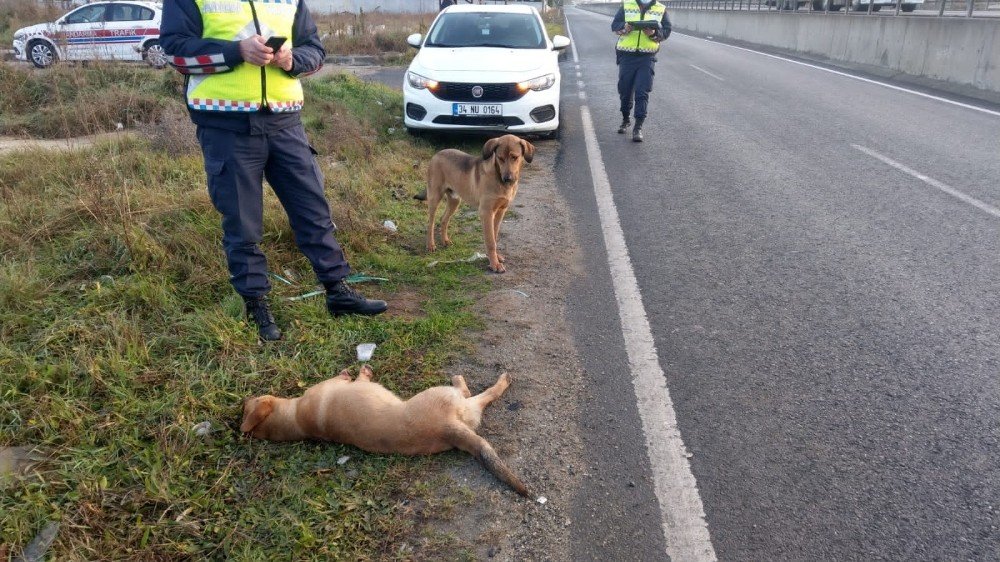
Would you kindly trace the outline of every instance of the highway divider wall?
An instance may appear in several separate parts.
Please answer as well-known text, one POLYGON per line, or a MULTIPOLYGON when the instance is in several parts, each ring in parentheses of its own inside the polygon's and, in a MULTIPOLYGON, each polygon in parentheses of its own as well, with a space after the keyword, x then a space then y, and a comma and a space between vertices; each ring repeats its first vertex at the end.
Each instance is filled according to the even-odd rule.
MULTIPOLYGON (((668 12, 676 30, 703 36, 711 36, 820 57, 831 61, 886 71, 879 74, 917 78, 916 82, 943 87, 952 91, 1000 102, 1000 18, 975 18, 908 16, 870 16, 839 13, 807 13, 716 11, 668 8, 668 12)), ((580 8, 612 15, 621 4, 579 4, 580 8)))

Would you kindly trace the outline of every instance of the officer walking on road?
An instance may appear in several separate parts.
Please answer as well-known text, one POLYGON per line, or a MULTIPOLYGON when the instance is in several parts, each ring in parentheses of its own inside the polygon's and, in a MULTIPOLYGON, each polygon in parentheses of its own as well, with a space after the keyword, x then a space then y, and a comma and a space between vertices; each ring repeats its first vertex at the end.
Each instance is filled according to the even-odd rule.
POLYGON ((386 310, 386 302, 364 298, 343 282, 351 269, 336 239, 321 172, 298 115, 305 99, 299 77, 318 71, 326 55, 304 0, 164 0, 160 41, 173 67, 186 76, 187 105, 203 152, 210 198, 222 217, 223 241, 232 285, 244 300, 248 319, 257 327, 261 340, 272 341, 282 338, 265 298, 270 288, 266 259, 260 248, 263 218, 263 178, 267 179, 285 210, 298 246, 311 263, 317 277, 327 290, 326 305, 331 315, 352 314, 376 315, 386 310))
POLYGON ((617 63, 619 67, 618 91, 620 96, 620 108, 623 120, 618 130, 618 134, 625 134, 631 124, 630 117, 633 107, 633 97, 635 121, 632 140, 636 142, 643 142, 642 127, 646 117, 649 93, 652 89, 655 62, 660 43, 669 37, 671 27, 665 5, 657 0, 623 0, 623 4, 612 21, 611 28, 619 37, 616 47, 617 63))

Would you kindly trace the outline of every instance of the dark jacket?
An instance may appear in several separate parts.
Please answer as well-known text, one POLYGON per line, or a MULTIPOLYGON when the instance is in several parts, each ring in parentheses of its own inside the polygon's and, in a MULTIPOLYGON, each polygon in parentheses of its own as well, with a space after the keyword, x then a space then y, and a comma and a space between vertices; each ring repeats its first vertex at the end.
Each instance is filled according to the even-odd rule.
MULTIPOLYGON (((245 64, 239 50, 239 42, 202 38, 203 28, 202 16, 194 0, 164 0, 159 42, 167 54, 170 64, 182 74, 220 73, 230 71, 239 64, 245 64)), ((189 109, 192 120, 200 126, 215 127, 245 133, 263 133, 296 125, 301 122, 298 112, 272 114, 268 111, 249 113, 198 111, 189 109)), ((317 27, 312 19, 304 0, 299 0, 292 30, 293 66, 289 74, 293 76, 304 76, 320 70, 325 58, 325 51, 317 33, 317 27)))
MULTIPOLYGON (((667 39, 671 32, 671 24, 667 13, 665 11, 660 23, 660 27, 652 37, 655 40, 661 42, 667 39)), ((625 21, 624 8, 620 7, 614 17, 611 24, 611 30, 616 33, 624 28, 626 23, 625 21)), ((643 56, 649 56, 649 53, 630 53, 623 53, 624 54, 643 56)), ((645 9, 654 4, 659 0, 652 0, 645 9)), ((642 3, 639 8, 644 12, 642 3)))

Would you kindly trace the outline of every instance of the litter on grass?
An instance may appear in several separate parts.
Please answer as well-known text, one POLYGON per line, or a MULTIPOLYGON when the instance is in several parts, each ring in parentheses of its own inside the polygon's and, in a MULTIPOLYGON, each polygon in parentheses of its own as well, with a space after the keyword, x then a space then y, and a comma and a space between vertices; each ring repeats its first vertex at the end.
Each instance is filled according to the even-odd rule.
MULTIPOLYGON (((343 280, 347 283, 352 284, 376 281, 380 282, 389 281, 388 278, 372 276, 362 273, 353 273, 343 280)), ((286 298, 290 301, 299 301, 325 294, 325 289, 318 289, 304 294, 286 298)))
POLYGON ((427 264, 428 269, 434 267, 440 264, 461 263, 469 263, 489 259, 484 253, 476 252, 468 258, 452 260, 436 260, 427 264))
POLYGON ((357 353, 358 361, 364 362, 370 360, 377 345, 373 343, 364 343, 358 345, 356 349, 357 353))

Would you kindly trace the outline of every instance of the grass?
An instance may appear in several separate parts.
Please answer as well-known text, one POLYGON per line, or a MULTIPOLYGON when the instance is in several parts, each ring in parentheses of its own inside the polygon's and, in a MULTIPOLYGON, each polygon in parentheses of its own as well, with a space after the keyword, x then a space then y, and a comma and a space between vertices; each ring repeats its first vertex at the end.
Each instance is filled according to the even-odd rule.
POLYGON ((417 52, 406 43, 406 38, 413 33, 425 33, 436 14, 392 14, 380 12, 362 13, 343 13, 315 16, 317 26, 325 48, 329 55, 375 55, 384 58, 384 64, 407 65, 417 52))
POLYGON ((169 106, 181 99, 182 82, 174 72, 153 69, 141 64, 97 63, 82 65, 57 64, 47 70, 37 70, 26 66, 0 63, 0 135, 16 135, 43 138, 61 138, 114 131, 119 123, 130 129, 141 122, 156 122, 169 106))
MULTIPOLYGON (((280 444, 252 441, 237 434, 242 398, 252 394, 294 395, 354 362, 354 345, 369 341, 379 345, 372 364, 381 383, 404 396, 446 381, 444 367, 464 350, 458 336, 480 325, 468 307, 487 285, 480 265, 460 264, 428 268, 422 251, 424 208, 409 198, 422 186, 422 164, 437 147, 411 139, 400 131, 401 94, 351 78, 337 76, 306 81, 308 103, 304 118, 324 171, 340 240, 356 270, 391 279, 386 284, 362 286, 367 295, 389 299, 394 313, 378 318, 330 319, 319 300, 286 300, 315 288, 309 265, 294 246, 291 232, 274 195, 267 194, 264 247, 271 268, 293 284, 275 283, 271 298, 287 339, 262 347, 241 316, 241 304, 227 283, 217 214, 208 199, 200 154, 181 126, 78 151, 0 155, 0 374, 0 446, 39 445, 49 458, 37 475, 0 486, 0 557, 15 554, 51 519, 62 523, 52 554, 58 560, 345 559, 438 558, 455 554, 454 540, 425 531, 421 522, 446 515, 465 499, 448 479, 428 476, 428 469, 461 457, 457 453, 426 459, 371 455, 346 446, 309 443, 280 444), (208 437, 196 437, 191 427, 206 420, 215 428, 208 437), (384 219, 393 219, 401 228, 393 235, 380 226, 384 219)), ((480 247, 473 218, 459 214, 454 245, 433 259, 464 258, 480 247)), ((163 110, 166 115, 183 115, 177 99, 163 110)))
POLYGON ((0 5, 0 49, 5 49, 9 47, 13 39, 13 35, 16 30, 26 26, 53 21, 69 10, 61 9, 52 3, 44 3, 37 0, 4 0, 0 5))

